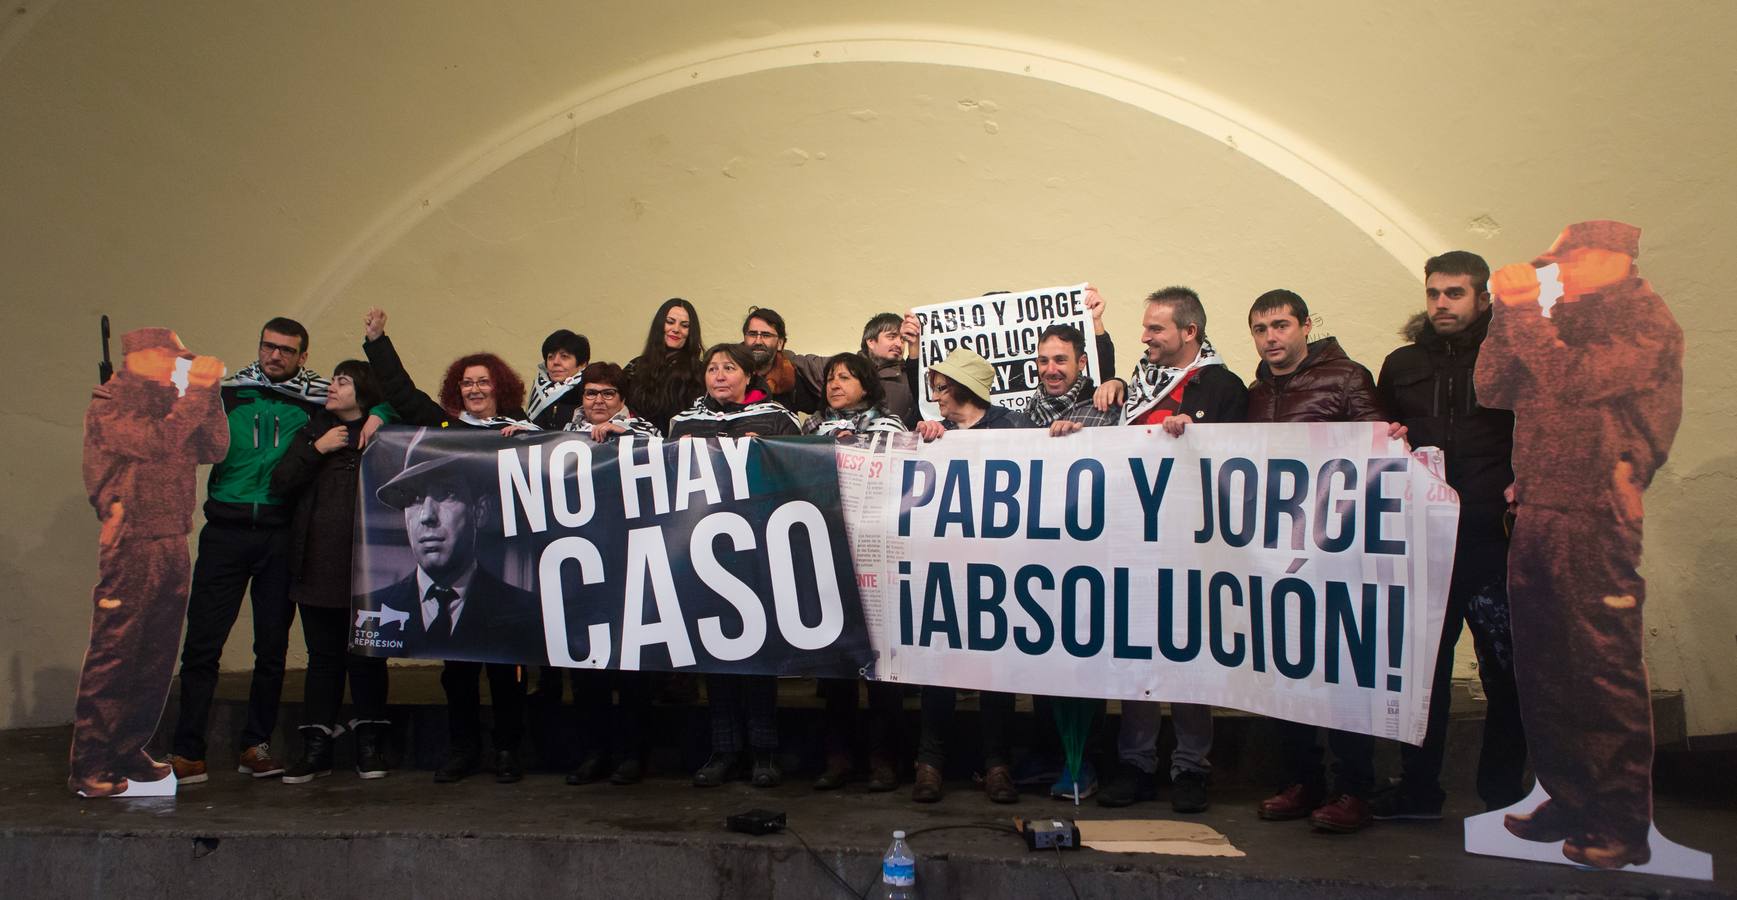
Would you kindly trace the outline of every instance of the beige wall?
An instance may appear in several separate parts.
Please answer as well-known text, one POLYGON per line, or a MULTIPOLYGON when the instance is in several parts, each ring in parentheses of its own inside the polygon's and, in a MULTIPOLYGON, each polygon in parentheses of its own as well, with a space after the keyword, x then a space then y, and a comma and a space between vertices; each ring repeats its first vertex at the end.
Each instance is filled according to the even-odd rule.
MULTIPOLYGON (((1737 731, 1730 513, 1737 496, 1721 350, 1733 328, 1714 287, 1737 276, 1729 167, 1737 78, 1720 44, 1737 24, 1737 7, 1721 4, 1577 4, 1563 23, 1543 4, 1313 4, 1293 12, 1261 3, 825 3, 211 4, 138 5, 67 1, 25 4, 0 27, 0 326, 20 349, 8 362, 0 569, 14 589, 0 607, 0 727, 66 721, 87 622, 96 525, 78 486, 79 429, 100 312, 122 327, 171 324, 197 349, 246 363, 259 321, 282 312, 308 322, 316 369, 356 353, 362 309, 382 304, 416 374, 431 383, 446 358, 482 346, 531 365, 541 335, 560 325, 588 332, 601 359, 630 357, 657 302, 674 294, 696 301, 709 337, 731 333, 748 304, 773 305, 788 317, 798 350, 849 348, 869 313, 984 291, 1091 279, 1105 291, 1124 360, 1134 357, 1138 297, 1163 283, 1188 282, 1205 295, 1219 347, 1245 376, 1255 360, 1237 320, 1256 292, 1283 285, 1307 296, 1353 355, 1374 367, 1419 298, 1417 262, 1453 245, 1482 252, 1495 264, 1528 259, 1573 219, 1617 216, 1646 228, 1641 264, 1689 332, 1687 414, 1673 458, 1649 494, 1649 660, 1656 685, 1685 691, 1694 734, 1737 731)), ((225 664, 246 666, 245 617, 225 664)))

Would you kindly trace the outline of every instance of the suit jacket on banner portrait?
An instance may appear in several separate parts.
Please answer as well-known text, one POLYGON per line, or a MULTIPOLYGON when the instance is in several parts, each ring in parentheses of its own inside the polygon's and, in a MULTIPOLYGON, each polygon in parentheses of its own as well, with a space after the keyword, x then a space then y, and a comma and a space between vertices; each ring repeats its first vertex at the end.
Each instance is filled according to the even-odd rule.
POLYGON ((476 570, 464 595, 463 611, 448 634, 430 634, 424 619, 417 576, 415 572, 358 600, 357 610, 382 614, 377 625, 356 625, 357 632, 378 630, 380 641, 402 640, 403 655, 458 660, 494 661, 504 656, 515 662, 546 662, 539 604, 535 595, 505 583, 480 568, 476 570))

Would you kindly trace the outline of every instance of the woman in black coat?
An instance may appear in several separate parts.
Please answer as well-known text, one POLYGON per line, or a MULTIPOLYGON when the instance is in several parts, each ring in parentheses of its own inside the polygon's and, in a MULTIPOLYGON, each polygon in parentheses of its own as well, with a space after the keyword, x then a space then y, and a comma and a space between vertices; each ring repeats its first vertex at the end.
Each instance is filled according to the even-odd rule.
POLYGON ((384 753, 388 680, 386 659, 352 654, 347 649, 352 560, 362 432, 369 410, 381 402, 381 395, 368 363, 349 359, 337 365, 323 409, 316 412, 272 473, 271 493, 294 501, 290 535, 291 598, 298 606, 308 654, 304 696, 303 752, 283 776, 284 783, 304 783, 332 772, 334 740, 343 729, 338 717, 347 678, 353 699, 353 717, 347 725, 356 735, 356 769, 363 779, 382 778, 388 773, 384 753))
POLYGON ((704 346, 697 312, 692 304, 682 298, 671 298, 663 303, 652 319, 642 353, 623 368, 628 383, 627 405, 634 413, 667 434, 672 417, 682 412, 703 393, 701 356, 704 346))
MULTIPOLYGON (((778 740, 776 725, 777 679, 770 675, 707 675, 706 681, 712 729, 710 758, 694 776, 695 787, 715 787, 740 774, 745 750, 752 750, 752 783, 757 787, 775 787, 782 781, 775 757, 778 740)), ((763 384, 753 384, 754 359, 743 344, 726 344, 713 347, 706 357, 705 394, 688 409, 672 419, 670 439, 693 438, 797 435, 799 431, 796 417, 769 396, 763 384)))

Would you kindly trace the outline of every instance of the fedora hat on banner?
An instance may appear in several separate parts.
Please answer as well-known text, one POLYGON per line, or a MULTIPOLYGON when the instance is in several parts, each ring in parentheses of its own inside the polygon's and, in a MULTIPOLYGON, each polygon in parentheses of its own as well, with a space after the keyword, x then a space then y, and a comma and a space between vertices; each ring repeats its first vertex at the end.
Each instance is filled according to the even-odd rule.
POLYGON ((468 477, 462 453, 456 449, 449 450, 432 446, 425 438, 428 428, 418 430, 405 451, 404 465, 401 471, 376 490, 376 497, 383 503, 393 508, 404 509, 415 503, 422 494, 423 484, 437 474, 468 477))

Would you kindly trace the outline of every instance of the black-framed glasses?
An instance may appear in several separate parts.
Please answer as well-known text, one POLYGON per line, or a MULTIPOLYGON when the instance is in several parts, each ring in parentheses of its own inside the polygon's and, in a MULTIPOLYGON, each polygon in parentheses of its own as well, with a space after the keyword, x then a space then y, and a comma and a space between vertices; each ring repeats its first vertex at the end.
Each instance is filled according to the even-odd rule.
POLYGON ((266 355, 297 356, 302 352, 300 348, 277 344, 269 341, 261 340, 259 346, 261 354, 266 355))
POLYGON ((588 388, 583 390, 582 395, 584 400, 600 399, 612 401, 620 397, 620 393, 617 389, 611 388, 600 389, 588 388))

